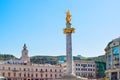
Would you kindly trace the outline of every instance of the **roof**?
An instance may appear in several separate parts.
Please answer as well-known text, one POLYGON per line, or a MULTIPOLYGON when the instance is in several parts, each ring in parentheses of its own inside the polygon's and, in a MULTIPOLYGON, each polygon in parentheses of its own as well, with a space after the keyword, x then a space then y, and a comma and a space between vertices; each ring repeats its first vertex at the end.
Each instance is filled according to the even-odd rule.
POLYGON ((110 46, 110 44, 112 44, 114 42, 119 42, 120 44, 120 37, 119 37, 115 39, 114 39, 108 43, 107 47, 106 48, 110 46))

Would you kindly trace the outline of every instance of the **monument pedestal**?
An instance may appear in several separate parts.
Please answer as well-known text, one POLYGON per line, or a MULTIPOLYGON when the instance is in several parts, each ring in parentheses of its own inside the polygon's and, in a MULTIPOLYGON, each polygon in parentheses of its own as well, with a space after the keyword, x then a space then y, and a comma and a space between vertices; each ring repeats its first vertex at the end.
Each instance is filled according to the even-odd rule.
POLYGON ((89 80, 87 78, 83 78, 79 77, 76 76, 71 74, 72 75, 66 75, 60 78, 54 79, 57 80, 89 80))

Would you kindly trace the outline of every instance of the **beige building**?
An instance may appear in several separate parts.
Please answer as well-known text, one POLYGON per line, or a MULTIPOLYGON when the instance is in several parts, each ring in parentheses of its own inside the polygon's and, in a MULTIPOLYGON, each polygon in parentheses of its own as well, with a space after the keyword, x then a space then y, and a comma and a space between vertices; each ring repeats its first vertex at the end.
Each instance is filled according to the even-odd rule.
MULTIPOLYGON (((73 73, 77 76, 83 77, 86 78, 92 78, 92 79, 96 78, 96 65, 95 61, 91 61, 79 60, 75 60, 73 63, 73 73)), ((66 63, 63 63, 62 65, 63 67, 63 71, 65 75, 66 72, 66 63)))
POLYGON ((62 66, 58 65, 53 65, 47 64, 43 65, 37 64, 31 64, 30 61, 30 57, 28 55, 28 51, 26 46, 25 44, 22 51, 22 55, 20 59, 21 60, 12 60, 4 61, 0 61, 0 76, 6 77, 4 78, 7 80, 55 80, 53 79, 58 78, 62 76, 63 76, 62 66))
POLYGON ((62 70, 60 66, 58 65, 59 66, 47 65, 41 65, 35 64, 37 65, 33 64, 35 65, 21 65, 15 64, 17 65, 13 64, 0 64, 0 76, 2 76, 6 78, 8 80, 54 80, 54 79, 62 76, 62 70))

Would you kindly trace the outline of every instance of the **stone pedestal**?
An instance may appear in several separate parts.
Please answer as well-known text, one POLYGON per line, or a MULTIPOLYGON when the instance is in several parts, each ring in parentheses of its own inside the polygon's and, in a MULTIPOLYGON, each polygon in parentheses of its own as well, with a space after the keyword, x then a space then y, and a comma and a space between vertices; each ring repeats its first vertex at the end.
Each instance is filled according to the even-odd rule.
POLYGON ((60 78, 54 79, 57 80, 89 80, 87 78, 83 78, 73 75, 66 75, 60 78))

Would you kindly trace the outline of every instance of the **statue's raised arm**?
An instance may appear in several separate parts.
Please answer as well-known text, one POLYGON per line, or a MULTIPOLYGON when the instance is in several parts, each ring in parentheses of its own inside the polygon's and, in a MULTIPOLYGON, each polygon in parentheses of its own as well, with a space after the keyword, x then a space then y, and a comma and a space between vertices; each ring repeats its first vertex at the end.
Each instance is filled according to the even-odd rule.
POLYGON ((70 11, 67 11, 66 14, 66 23, 71 24, 71 21, 70 23, 71 19, 71 16, 70 11))

